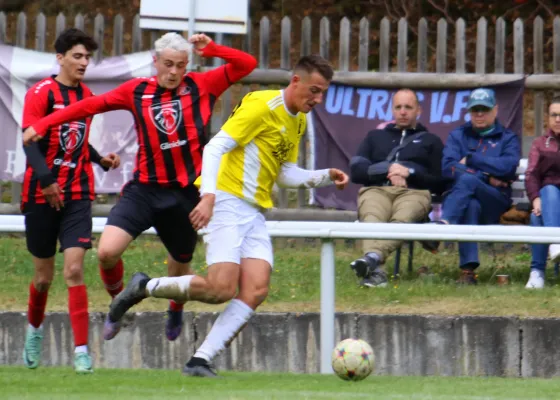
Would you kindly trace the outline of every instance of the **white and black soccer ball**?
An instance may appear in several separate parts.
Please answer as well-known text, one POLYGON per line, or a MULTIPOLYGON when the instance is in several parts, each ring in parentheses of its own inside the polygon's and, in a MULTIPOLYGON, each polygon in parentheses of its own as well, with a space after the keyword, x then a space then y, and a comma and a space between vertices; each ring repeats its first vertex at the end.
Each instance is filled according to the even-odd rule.
POLYGON ((365 340, 349 338, 339 342, 334 349, 332 355, 332 367, 335 373, 341 378, 345 380, 359 381, 364 379, 371 374, 374 368, 374 355, 371 346, 365 340))

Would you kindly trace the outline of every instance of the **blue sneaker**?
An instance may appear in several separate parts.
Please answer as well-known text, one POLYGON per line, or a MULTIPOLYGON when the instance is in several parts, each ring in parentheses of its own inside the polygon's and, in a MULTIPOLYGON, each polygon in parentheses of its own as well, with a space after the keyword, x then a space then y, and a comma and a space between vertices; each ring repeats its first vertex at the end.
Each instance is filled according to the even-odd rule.
POLYGON ((34 369, 39 366, 41 354, 43 338, 43 328, 33 328, 29 327, 27 330, 23 353, 23 358, 24 364, 27 368, 34 369))
POLYGON ((168 308, 167 313, 167 319, 165 327, 166 336, 169 341, 175 341, 181 333, 182 329, 183 321, 183 311, 174 311, 168 308))
POLYGON ((76 374, 89 374, 93 373, 92 362, 91 356, 87 353, 83 352, 75 353, 74 360, 74 366, 76 374))

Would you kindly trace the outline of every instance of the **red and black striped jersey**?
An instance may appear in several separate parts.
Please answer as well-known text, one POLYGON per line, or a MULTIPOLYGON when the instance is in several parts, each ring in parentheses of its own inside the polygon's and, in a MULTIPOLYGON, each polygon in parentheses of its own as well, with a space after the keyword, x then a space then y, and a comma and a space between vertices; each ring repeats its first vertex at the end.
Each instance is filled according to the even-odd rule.
MULTIPOLYGON (((89 128, 91 123, 92 117, 80 117, 65 123, 54 125, 45 131, 44 139, 38 142, 41 154, 45 157, 47 166, 50 170, 54 180, 64 192, 63 197, 64 201, 94 199, 94 178, 88 145, 89 128)), ((94 96, 89 88, 82 83, 75 87, 69 87, 55 80, 54 75, 37 83, 28 90, 25 97, 22 126, 24 130, 46 116, 63 109, 82 100, 94 96)), ((46 203, 38 177, 28 160, 24 177, 22 195, 22 202, 46 203)))
POLYGON ((129 110, 134 117, 139 147, 137 153, 133 179, 138 182, 173 187, 184 187, 193 183, 200 174, 202 165, 202 151, 208 140, 206 130, 215 100, 233 83, 251 72, 256 66, 256 60, 247 53, 211 42, 203 50, 203 57, 220 57, 229 62, 225 65, 204 73, 190 72, 184 76, 180 85, 175 89, 166 89, 158 85, 156 77, 132 79, 113 90, 104 94, 90 98, 49 116, 34 124, 33 127, 40 136, 50 127, 69 121, 104 112, 121 109, 129 110))

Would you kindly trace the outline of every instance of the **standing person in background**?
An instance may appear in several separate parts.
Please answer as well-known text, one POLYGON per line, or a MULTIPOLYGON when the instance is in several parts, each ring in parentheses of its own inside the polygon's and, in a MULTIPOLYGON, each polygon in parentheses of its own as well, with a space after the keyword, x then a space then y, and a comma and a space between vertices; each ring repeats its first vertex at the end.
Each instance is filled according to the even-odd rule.
MULTIPOLYGON (((67 123, 53 125, 44 132, 45 140, 24 147, 27 158, 27 165, 24 177, 21 208, 25 218, 27 248, 33 257, 35 274, 29 289, 28 314, 29 325, 27 330, 23 353, 24 365, 28 368, 37 368, 40 362, 43 337, 43 323, 49 288, 53 279, 57 239, 64 256, 63 274, 68 288, 68 305, 75 346, 74 368, 77 373, 93 373, 91 358, 88 351, 88 301, 83 271, 85 251, 91 248, 92 221, 91 209, 94 198, 94 179, 91 161, 100 164, 105 170, 118 167, 120 160, 118 156, 112 153, 103 158, 98 153, 89 143, 89 133, 91 118, 74 118, 67 123)), ((29 89, 25 98, 22 127, 26 129, 48 115, 92 96, 92 92, 82 81, 90 60, 91 53, 97 49, 96 42, 82 31, 73 28, 62 32, 55 42, 56 56, 60 69, 58 74, 42 80, 29 89)))

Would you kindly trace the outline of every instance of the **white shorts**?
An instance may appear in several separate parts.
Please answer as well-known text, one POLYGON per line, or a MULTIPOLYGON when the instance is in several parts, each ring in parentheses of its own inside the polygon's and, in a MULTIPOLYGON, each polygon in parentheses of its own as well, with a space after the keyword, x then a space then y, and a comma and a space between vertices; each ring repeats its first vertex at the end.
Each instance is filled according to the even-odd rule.
POLYGON ((221 262, 232 262, 240 265, 242 258, 252 258, 265 260, 273 267, 273 253, 271 240, 266 227, 265 218, 258 208, 241 199, 222 191, 217 191, 213 215, 208 226, 204 231, 203 239, 206 246, 206 262, 208 266, 221 262))

